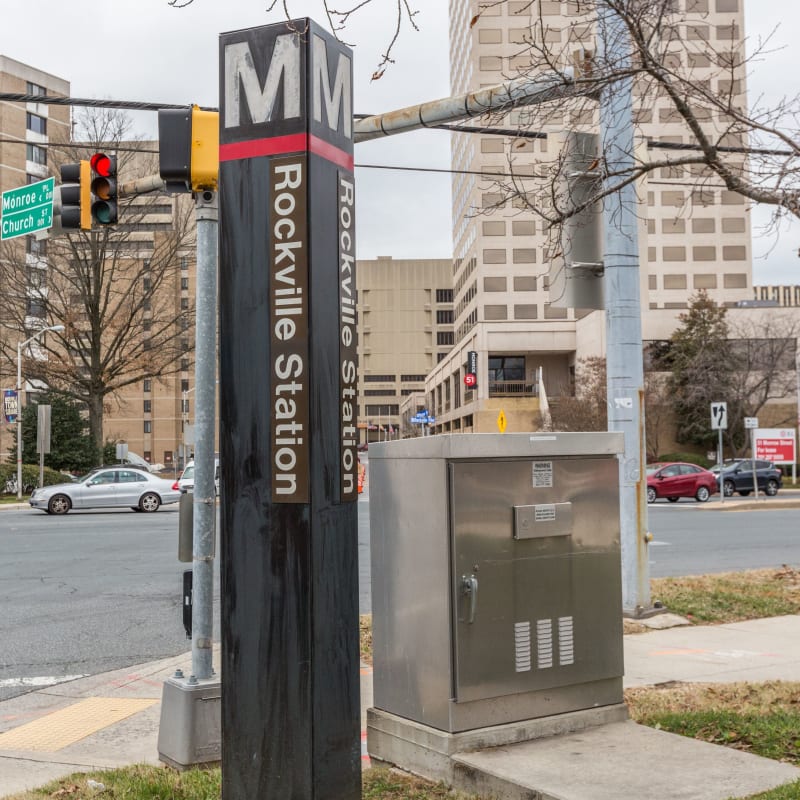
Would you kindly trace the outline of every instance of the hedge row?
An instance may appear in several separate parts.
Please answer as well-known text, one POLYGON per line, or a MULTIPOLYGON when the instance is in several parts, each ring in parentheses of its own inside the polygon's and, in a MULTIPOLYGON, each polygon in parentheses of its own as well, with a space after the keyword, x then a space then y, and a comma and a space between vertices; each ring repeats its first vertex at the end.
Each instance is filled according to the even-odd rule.
MULTIPOLYGON (((17 494, 17 464, 0 464, 0 494, 17 494)), ((22 494, 29 495, 39 484, 39 465, 22 464, 22 494)), ((45 467, 43 474, 44 485, 51 485, 68 482, 68 477, 61 472, 45 467)))

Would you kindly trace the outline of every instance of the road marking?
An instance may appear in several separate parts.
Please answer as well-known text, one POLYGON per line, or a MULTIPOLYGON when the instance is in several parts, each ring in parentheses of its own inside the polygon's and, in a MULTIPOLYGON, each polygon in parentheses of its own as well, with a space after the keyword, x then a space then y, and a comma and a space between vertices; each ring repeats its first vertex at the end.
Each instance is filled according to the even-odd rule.
POLYGON ((0 680, 0 689, 5 688, 34 687, 38 688, 52 686, 61 683, 76 680, 81 678, 88 677, 88 674, 79 674, 77 675, 51 676, 23 677, 0 680))
POLYGON ((0 750, 28 750, 54 752, 62 749, 100 730, 146 709, 160 701, 156 698, 113 698, 93 697, 78 702, 26 724, 0 734, 0 750))

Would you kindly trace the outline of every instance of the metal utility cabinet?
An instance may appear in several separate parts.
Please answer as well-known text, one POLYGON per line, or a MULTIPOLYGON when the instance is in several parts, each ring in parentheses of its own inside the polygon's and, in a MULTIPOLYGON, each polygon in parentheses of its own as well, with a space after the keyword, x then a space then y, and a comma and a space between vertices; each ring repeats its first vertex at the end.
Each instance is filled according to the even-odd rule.
POLYGON ((375 708, 450 733, 621 703, 623 666, 618 483, 622 435, 606 433, 536 433, 532 434, 456 434, 405 440, 370 446, 370 510, 375 708))

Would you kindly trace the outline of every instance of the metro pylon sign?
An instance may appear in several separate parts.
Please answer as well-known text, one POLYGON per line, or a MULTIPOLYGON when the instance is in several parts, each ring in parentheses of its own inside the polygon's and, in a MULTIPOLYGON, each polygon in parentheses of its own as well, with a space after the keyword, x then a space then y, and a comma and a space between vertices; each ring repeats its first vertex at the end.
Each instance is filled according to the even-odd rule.
POLYGON ((358 593, 356 407, 355 244, 351 52, 308 18, 223 34, 220 40, 220 344, 222 504, 222 793, 228 800, 260 797, 356 800, 361 794, 358 593))

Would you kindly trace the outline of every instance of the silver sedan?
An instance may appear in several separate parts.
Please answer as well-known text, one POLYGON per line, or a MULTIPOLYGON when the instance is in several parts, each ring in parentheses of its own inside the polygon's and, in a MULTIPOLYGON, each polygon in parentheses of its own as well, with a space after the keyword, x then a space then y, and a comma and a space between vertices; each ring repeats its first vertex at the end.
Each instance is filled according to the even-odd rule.
POLYGON ((156 512, 161 505, 175 503, 180 499, 181 492, 172 488, 172 481, 160 478, 142 470, 126 467, 102 467, 73 482, 48 486, 35 490, 30 498, 30 505, 51 514, 64 514, 73 509, 119 508, 126 507, 139 512, 156 512))

